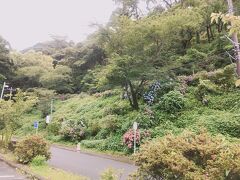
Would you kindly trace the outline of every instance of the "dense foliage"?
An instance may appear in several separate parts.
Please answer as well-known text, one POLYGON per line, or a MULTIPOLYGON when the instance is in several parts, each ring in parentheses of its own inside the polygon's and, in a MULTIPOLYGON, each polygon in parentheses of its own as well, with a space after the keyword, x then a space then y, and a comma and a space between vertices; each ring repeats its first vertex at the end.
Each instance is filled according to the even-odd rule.
POLYGON ((198 134, 186 133, 179 136, 168 135, 161 139, 157 139, 149 143, 144 144, 136 156, 136 163, 139 167, 140 172, 139 176, 142 176, 143 179, 152 179, 150 178, 159 179, 206 179, 240 179, 240 151, 239 145, 229 143, 222 137, 211 137, 209 134, 203 133, 198 134))
POLYGON ((0 110, 1 108, 0 115, 0 126, 1 140, 3 141, 3 145, 6 147, 11 140, 12 136, 16 130, 20 128, 23 124, 22 118, 24 114, 25 113, 31 109, 36 102, 36 98, 28 96, 24 93, 20 91, 16 94, 16 96, 12 101, 11 99, 7 101, 0 99, 0 110))
MULTIPOLYGON (((43 156, 47 159, 46 160, 50 159, 50 151, 49 147, 47 143, 42 137, 35 135, 33 136, 29 136, 17 143, 15 151, 15 154, 17 159, 20 163, 27 164, 31 162, 32 160, 38 156, 43 156)), ((36 159, 35 160, 36 162, 36 159)))
POLYGON ((83 122, 79 121, 79 122, 68 120, 63 122, 60 130, 60 134, 62 134, 65 139, 75 141, 79 141, 83 139, 85 135, 84 126, 83 122))
POLYGON ((174 113, 179 111, 183 109, 185 104, 183 95, 180 92, 176 91, 170 91, 170 92, 164 95, 163 96, 160 100, 159 104, 159 108, 163 109, 165 111, 170 113, 174 113))
MULTIPOLYGON (((228 26, 231 20, 224 15, 227 10, 227 3, 223 0, 145 0, 147 8, 143 10, 140 0, 115 0, 118 7, 113 13, 108 23, 104 26, 98 25, 98 29, 83 42, 74 44, 65 37, 54 36, 52 41, 40 43, 21 52, 11 51, 5 40, 0 40, 0 83, 7 79, 13 87, 19 87, 26 91, 29 97, 38 96, 38 101, 34 106, 28 101, 28 97, 22 98, 19 104, 17 98, 13 101, 0 101, 0 129, 2 134, 15 132, 20 135, 34 134, 33 119, 39 118, 39 132, 47 134, 48 139, 52 141, 78 143, 87 148, 94 148, 102 151, 111 150, 132 154, 133 142, 133 121, 139 124, 137 135, 137 147, 141 149, 137 157, 137 162, 140 167, 140 174, 143 178, 190 179, 217 179, 218 174, 222 179, 239 179, 239 164, 240 112, 239 81, 235 69, 233 45, 224 37, 229 31, 228 26), (52 112, 51 124, 46 125, 45 117, 52 112), (205 128, 209 132, 197 134, 201 127, 205 128), (181 134, 185 129, 194 133, 181 134), (31 111, 27 111, 27 107, 31 107, 31 111), (224 137, 232 142, 225 141, 224 137), (222 137, 216 137, 220 133, 222 137)), ((234 6, 240 9, 240 3, 234 0, 234 6)), ((113 172, 109 171, 105 175, 110 178, 113 172)), ((32 159, 27 156, 26 163, 32 159)), ((233 17, 234 23, 239 18, 233 17)))
POLYGON ((46 165, 46 161, 47 161, 46 157, 41 155, 37 155, 39 156, 34 157, 31 162, 31 165, 34 166, 42 166, 46 165))

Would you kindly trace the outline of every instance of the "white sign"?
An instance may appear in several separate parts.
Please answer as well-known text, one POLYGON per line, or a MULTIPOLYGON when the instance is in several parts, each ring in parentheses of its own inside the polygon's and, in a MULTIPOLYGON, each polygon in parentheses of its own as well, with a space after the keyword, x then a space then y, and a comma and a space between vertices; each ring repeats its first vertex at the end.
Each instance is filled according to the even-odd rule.
POLYGON ((136 130, 137 130, 138 126, 137 122, 134 122, 133 125, 133 129, 136 130))
POLYGON ((47 115, 46 118, 46 123, 49 124, 50 122, 50 115, 47 115))

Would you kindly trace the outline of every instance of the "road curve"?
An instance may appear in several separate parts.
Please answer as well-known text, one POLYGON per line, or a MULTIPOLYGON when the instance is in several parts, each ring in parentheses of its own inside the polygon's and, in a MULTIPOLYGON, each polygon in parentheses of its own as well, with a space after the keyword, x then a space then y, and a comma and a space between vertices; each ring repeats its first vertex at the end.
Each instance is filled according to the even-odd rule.
POLYGON ((92 155, 73 151, 60 148, 56 147, 51 147, 51 151, 52 155, 51 160, 49 160, 49 164, 54 167, 58 168, 77 174, 88 177, 92 180, 98 180, 100 176, 101 173, 107 168, 111 167, 115 169, 119 169, 123 170, 123 174, 121 178, 121 180, 125 180, 129 174, 135 171, 136 170, 136 166, 130 164, 117 161, 109 159, 102 157, 92 155))
POLYGON ((0 180, 23 180, 27 178, 23 177, 23 175, 20 175, 20 174, 16 172, 16 170, 8 165, 4 162, 0 160, 0 180))

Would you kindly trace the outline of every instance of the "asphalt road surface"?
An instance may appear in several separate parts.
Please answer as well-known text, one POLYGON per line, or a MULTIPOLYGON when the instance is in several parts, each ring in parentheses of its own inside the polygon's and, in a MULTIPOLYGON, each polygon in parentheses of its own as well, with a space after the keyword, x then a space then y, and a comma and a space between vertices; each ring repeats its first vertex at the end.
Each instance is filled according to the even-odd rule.
POLYGON ((135 166, 130 164, 117 161, 101 157, 73 151, 68 150, 55 147, 51 147, 52 156, 50 161, 49 162, 50 165, 54 167, 68 171, 77 174, 88 177, 92 180, 98 180, 100 176, 101 173, 107 168, 111 167, 115 169, 118 169, 123 171, 121 178, 123 180, 127 179, 128 175, 136 170, 135 166))
POLYGON ((1 161, 0 162, 0 180, 23 180, 27 178, 25 178, 21 175, 17 173, 15 169, 7 165, 5 162, 1 161))

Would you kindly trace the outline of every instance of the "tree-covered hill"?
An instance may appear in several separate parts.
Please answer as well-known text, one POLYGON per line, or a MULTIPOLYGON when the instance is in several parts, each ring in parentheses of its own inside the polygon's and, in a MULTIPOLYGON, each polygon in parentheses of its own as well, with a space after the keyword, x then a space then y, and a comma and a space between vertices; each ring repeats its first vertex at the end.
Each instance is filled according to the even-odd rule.
MULTIPOLYGON (((27 111, 23 116, 21 127, 16 131, 18 135, 26 135, 35 131, 32 127, 33 120, 40 119, 40 131, 50 140, 56 142, 80 142, 83 146, 100 150, 107 150, 118 151, 130 154, 133 152, 133 136, 132 125, 135 121, 139 124, 137 146, 138 148, 147 141, 154 150, 159 144, 154 144, 155 138, 164 137, 158 142, 162 145, 156 151, 166 146, 164 152, 174 152, 166 155, 165 159, 161 168, 167 170, 163 172, 146 169, 147 174, 162 173, 161 177, 185 177, 182 179, 188 179, 182 169, 185 164, 179 169, 168 159, 181 158, 186 158, 191 155, 197 158, 182 160, 193 168, 187 172, 195 171, 202 178, 208 163, 206 159, 210 157, 214 160, 216 154, 220 152, 213 150, 219 142, 211 139, 220 134, 228 141, 239 145, 240 131, 240 117, 239 81, 236 72, 236 68, 234 47, 227 37, 232 29, 239 35, 239 16, 234 17, 230 16, 229 23, 224 15, 228 8, 225 0, 146 0, 143 8, 139 0, 115 0, 118 7, 113 13, 107 25, 97 25, 98 30, 89 36, 86 41, 76 44, 59 37, 53 37, 53 41, 38 44, 22 52, 15 52, 8 48, 5 40, 0 39, 0 82, 7 81, 14 87, 23 89, 26 95, 37 97, 38 101, 31 110, 27 111), (178 156, 176 149, 181 150, 173 140, 172 136, 179 137, 183 144, 194 142, 202 142, 210 136, 211 150, 202 151, 201 147, 189 147, 188 151, 178 156), (189 142, 184 135, 178 135, 187 130, 199 134, 203 131, 207 131, 209 135, 203 134, 203 138, 190 135, 189 142), (51 101, 53 105, 52 121, 48 126, 45 122, 45 117, 51 113, 51 101), (223 12, 213 20, 211 14, 223 12), (195 164, 188 164, 188 160, 194 161, 195 164), (173 142, 172 146, 167 143, 173 142), (173 134, 168 138, 169 133, 173 134), (231 22, 235 26, 230 26, 231 22), (170 163, 165 166, 165 162, 170 163)), ((240 174, 234 175, 235 171, 239 174, 240 163, 236 157, 236 168, 229 173, 234 177, 238 178, 240 174)), ((233 1, 235 9, 240 9, 240 1, 233 1)), ((207 172, 213 176, 217 174, 214 168, 207 172)), ((144 152, 153 152, 144 145, 144 152)), ((221 148, 221 158, 226 159, 224 154, 221 148)), ((220 166, 230 167, 229 163, 220 166)), ((195 175, 189 174, 190 180, 195 175)), ((142 159, 139 155, 140 165, 142 159)), ((235 11, 237 16, 239 11, 235 11)))
MULTIPOLYGON (((56 69, 62 65, 71 70, 69 88, 65 91, 60 91, 55 87, 50 88, 61 93, 98 92, 109 89, 109 85, 129 86, 129 80, 135 86, 143 80, 159 79, 160 76, 170 75, 174 77, 178 75, 188 75, 203 70, 209 71, 226 66, 231 63, 225 51, 233 55, 231 42, 221 37, 227 33, 227 26, 220 21, 217 23, 211 23, 211 13, 216 12, 226 12, 226 3, 223 1, 212 0, 182 1, 178 3, 172 3, 167 4, 148 2, 148 5, 152 7, 144 16, 141 12, 137 0, 133 1, 118 1, 119 7, 113 14, 109 22, 106 26, 99 26, 98 30, 88 38, 85 42, 76 44, 67 41, 65 37, 53 36, 53 40, 45 43, 39 43, 27 50, 24 50, 22 56, 32 49, 52 57, 53 65, 56 69), (115 82, 117 77, 119 82, 115 82)), ((29 83, 29 87, 45 87, 44 83, 38 82, 33 85, 29 83)), ((14 56, 13 60, 18 61, 19 56, 14 56)), ((23 68, 16 65, 16 69, 23 68)), ((21 83, 14 81, 17 85, 21 83)), ((39 55, 40 62, 42 57, 39 55)))

